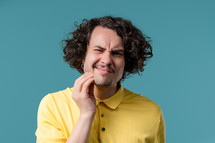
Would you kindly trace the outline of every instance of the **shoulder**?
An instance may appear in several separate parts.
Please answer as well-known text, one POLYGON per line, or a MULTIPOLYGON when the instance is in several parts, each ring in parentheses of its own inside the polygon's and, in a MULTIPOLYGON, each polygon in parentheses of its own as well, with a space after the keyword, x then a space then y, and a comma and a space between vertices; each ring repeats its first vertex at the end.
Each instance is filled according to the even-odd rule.
POLYGON ((52 108, 55 108, 56 106, 60 106, 62 105, 71 103, 73 101, 71 97, 72 92, 72 88, 66 88, 66 89, 51 93, 49 93, 45 96, 42 99, 39 106, 39 109, 50 108, 48 109, 52 108))
POLYGON ((147 110, 153 113, 161 114, 161 109, 159 105, 153 101, 149 99, 150 98, 144 96, 140 94, 137 94, 125 88, 124 89, 124 96, 122 102, 131 104, 132 105, 136 107, 144 110, 145 111, 147 110))
POLYGON ((76 111, 75 104, 73 104, 71 97, 71 88, 67 88, 67 89, 52 93, 50 93, 43 97, 43 98, 40 103, 38 111, 37 118, 38 127, 36 133, 38 139, 43 139, 43 140, 47 139, 52 139, 52 141, 56 141, 60 138, 64 140, 66 134, 67 136, 69 132, 65 132, 64 128, 66 131, 70 131, 74 124, 74 121, 78 121, 77 120, 79 113, 80 112, 76 111), (69 122, 64 122, 64 121, 68 121, 69 122), (75 116, 75 118, 72 117, 75 116))

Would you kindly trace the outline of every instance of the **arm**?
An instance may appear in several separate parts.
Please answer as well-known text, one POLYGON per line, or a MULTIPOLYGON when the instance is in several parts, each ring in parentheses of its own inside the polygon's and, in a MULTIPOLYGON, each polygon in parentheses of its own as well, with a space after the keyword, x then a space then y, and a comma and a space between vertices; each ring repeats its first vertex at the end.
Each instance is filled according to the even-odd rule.
POLYGON ((92 74, 88 73, 85 73, 79 78, 75 81, 74 88, 72 95, 73 100, 75 101, 80 110, 80 116, 74 128, 73 129, 71 134, 66 143, 87 143, 88 140, 91 127, 96 111, 96 101, 94 96, 93 95, 93 87, 92 83, 94 79, 92 74))
POLYGON ((155 143, 165 143, 165 124, 163 115, 161 112, 160 118, 159 125, 156 137, 156 139, 155 143))
POLYGON ((90 130, 94 116, 93 114, 88 114, 90 115, 81 115, 74 128, 69 138, 66 143, 87 143, 89 136, 90 130))

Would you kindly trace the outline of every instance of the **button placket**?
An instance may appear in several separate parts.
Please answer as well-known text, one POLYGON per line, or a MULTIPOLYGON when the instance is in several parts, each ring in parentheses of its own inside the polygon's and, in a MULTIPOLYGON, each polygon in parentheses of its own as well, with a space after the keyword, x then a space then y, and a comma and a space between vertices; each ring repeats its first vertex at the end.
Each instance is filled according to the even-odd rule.
POLYGON ((105 123, 104 112, 104 108, 106 107, 102 106, 105 104, 103 102, 99 102, 100 114, 100 131, 103 133, 99 134, 102 136, 100 137, 104 136, 105 130, 106 132, 105 123))

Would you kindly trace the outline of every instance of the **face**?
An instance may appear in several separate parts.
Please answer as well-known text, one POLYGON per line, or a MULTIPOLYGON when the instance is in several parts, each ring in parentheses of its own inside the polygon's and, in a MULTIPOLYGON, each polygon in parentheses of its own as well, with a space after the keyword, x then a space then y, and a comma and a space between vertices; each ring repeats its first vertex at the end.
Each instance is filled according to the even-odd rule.
POLYGON ((121 37, 119 36, 118 36, 116 32, 110 29, 104 28, 100 26, 96 26, 98 27, 95 27, 91 35, 91 39, 90 39, 85 58, 83 61, 84 67, 84 72, 91 72, 94 76, 94 83, 99 86, 115 86, 117 83, 121 78, 123 74, 125 63, 124 54, 124 50, 121 37))

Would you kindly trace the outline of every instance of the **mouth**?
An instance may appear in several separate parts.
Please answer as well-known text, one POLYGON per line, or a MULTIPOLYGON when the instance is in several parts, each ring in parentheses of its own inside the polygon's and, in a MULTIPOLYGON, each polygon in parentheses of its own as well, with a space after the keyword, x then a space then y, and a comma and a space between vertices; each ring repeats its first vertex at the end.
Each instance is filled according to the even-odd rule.
POLYGON ((113 68, 111 66, 103 64, 97 64, 99 63, 95 64, 94 63, 93 68, 97 70, 100 74, 105 75, 111 74, 115 72, 113 68))
POLYGON ((113 73, 113 71, 109 69, 105 68, 98 67, 94 68, 102 74, 108 74, 113 73))
POLYGON ((104 74, 110 74, 115 72, 113 68, 109 66, 102 64, 95 64, 94 66, 93 64, 93 68, 97 70, 99 73, 104 74))

